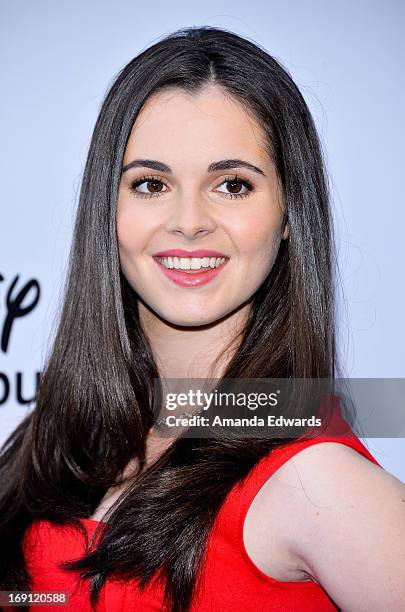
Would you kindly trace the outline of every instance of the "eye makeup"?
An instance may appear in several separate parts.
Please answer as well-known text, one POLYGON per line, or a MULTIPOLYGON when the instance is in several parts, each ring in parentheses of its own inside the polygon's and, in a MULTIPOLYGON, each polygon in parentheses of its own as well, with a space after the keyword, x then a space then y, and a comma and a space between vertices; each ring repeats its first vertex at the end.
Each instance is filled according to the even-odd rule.
MULTIPOLYGON (((161 177, 153 175, 146 175, 148 176, 143 176, 131 183, 130 190, 136 197, 143 197, 150 198, 159 197, 167 191, 161 191, 149 192, 147 193, 138 191, 138 189, 141 185, 146 184, 154 185, 154 187, 158 187, 162 185, 167 185, 165 181, 161 177)), ((240 178, 236 175, 225 177, 219 186, 226 184, 230 184, 234 187, 243 187, 247 190, 243 193, 231 193, 217 192, 225 197, 233 199, 247 197, 254 189, 253 185, 249 180, 240 178)))

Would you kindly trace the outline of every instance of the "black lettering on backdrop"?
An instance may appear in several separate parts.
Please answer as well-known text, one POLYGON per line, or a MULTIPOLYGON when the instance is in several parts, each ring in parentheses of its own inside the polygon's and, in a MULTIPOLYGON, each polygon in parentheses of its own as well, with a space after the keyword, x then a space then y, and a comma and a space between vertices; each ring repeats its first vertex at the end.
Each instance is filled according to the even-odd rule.
POLYGON ((6 402, 9 396, 10 390, 10 384, 8 378, 6 374, 0 372, 0 405, 6 402))
MULTIPOLYGON (((16 320, 29 314, 35 307, 39 301, 40 293, 40 287, 39 283, 36 279, 32 279, 22 285, 20 289, 16 289, 20 276, 17 274, 11 282, 6 295, 4 303, 5 307, 5 313, 2 326, 0 325, 1 336, 0 341, 1 350, 5 353, 8 349, 12 330, 16 320)), ((23 388, 24 386, 23 382, 27 375, 18 371, 12 376, 0 371, 0 405, 4 404, 12 397, 17 403, 22 405, 29 404, 36 398, 40 377, 40 372, 35 372, 35 389, 31 397, 25 397, 23 388)), ((4 276, 0 273, 0 283, 5 280, 4 276)), ((1 307, 0 303, 0 313, 2 316, 1 307)))
POLYGON ((3 372, 0 372, 0 405, 4 404, 7 400, 11 399, 10 394, 11 390, 15 388, 15 391, 13 390, 13 399, 19 404, 25 405, 30 403, 35 400, 40 380, 41 373, 36 371, 35 389, 31 397, 23 397, 23 379, 25 375, 21 372, 15 372, 15 382, 3 372))
POLYGON ((28 398, 23 398, 22 385, 22 380, 23 374, 20 372, 16 372, 16 399, 19 404, 28 404, 32 402, 36 397, 36 393, 39 385, 40 377, 40 372, 36 372, 36 388, 33 395, 28 398))
MULTIPOLYGON (((3 325, 0 344, 2 352, 6 352, 8 348, 11 332, 15 320, 29 314, 35 307, 39 301, 40 293, 40 287, 38 282, 36 279, 32 279, 25 284, 14 297, 12 293, 19 279, 19 275, 17 274, 11 284, 7 293, 6 300, 6 316, 3 325), (32 289, 35 291, 30 303, 29 303, 24 306, 22 305, 26 296, 32 289)), ((0 282, 4 280, 4 278, 0 273, 0 282)))

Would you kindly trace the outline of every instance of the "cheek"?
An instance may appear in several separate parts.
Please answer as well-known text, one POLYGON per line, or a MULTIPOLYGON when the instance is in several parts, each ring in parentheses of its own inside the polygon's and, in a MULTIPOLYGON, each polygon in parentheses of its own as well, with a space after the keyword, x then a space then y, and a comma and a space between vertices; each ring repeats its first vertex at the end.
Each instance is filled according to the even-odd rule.
POLYGON ((269 224, 269 219, 261 220, 261 222, 259 217, 254 224, 246 224, 236 229, 234 233, 236 246, 238 251, 242 257, 246 257, 246 261, 262 268, 265 268, 272 263, 277 253, 280 242, 279 227, 275 222, 269 224))
POLYGON ((123 259, 131 259, 141 252, 147 241, 148 230, 144 219, 132 204, 123 199, 118 201, 116 218, 117 236, 120 255, 123 259))
POLYGON ((117 221, 117 234, 119 250, 120 257, 123 263, 128 260, 135 255, 139 247, 137 243, 137 235, 134 223, 124 221, 124 218, 118 216, 117 221))
POLYGON ((120 267, 127 280, 134 290, 138 290, 137 280, 140 276, 139 267, 141 260, 138 256, 144 251, 144 237, 138 229, 142 226, 139 221, 134 215, 124 213, 120 210, 117 214, 117 235, 120 267))

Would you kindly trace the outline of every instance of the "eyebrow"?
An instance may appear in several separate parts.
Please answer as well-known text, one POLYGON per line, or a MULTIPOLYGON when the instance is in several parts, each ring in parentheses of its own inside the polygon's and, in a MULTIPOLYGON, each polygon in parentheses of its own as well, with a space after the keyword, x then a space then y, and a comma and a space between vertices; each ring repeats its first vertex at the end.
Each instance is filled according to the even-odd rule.
MULTIPOLYGON (((262 170, 249 162, 239 159, 224 159, 210 164, 207 169, 207 172, 211 173, 216 171, 234 169, 243 167, 251 170, 263 176, 266 176, 262 170)), ((124 166, 122 170, 123 173, 132 168, 143 167, 147 167, 160 172, 171 174, 172 170, 169 166, 160 161, 147 159, 136 159, 124 166)))

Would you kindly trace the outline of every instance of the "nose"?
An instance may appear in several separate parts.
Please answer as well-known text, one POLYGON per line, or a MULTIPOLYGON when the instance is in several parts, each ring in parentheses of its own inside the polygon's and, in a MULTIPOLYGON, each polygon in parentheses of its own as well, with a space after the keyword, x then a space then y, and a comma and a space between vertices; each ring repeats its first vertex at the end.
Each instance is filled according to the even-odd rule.
POLYGON ((166 229, 169 233, 178 234, 188 239, 192 239, 206 235, 214 231, 216 227, 216 223, 208 209, 209 204, 195 194, 184 195, 178 197, 166 224, 166 229))

